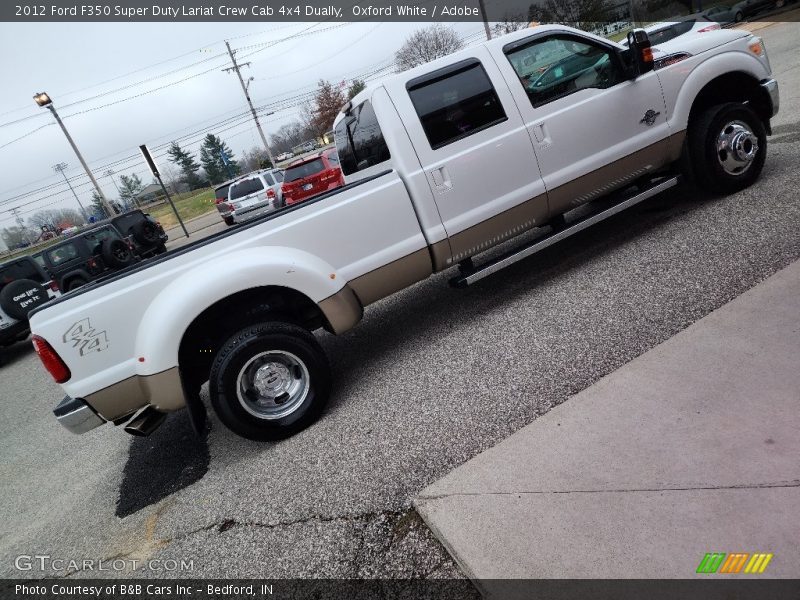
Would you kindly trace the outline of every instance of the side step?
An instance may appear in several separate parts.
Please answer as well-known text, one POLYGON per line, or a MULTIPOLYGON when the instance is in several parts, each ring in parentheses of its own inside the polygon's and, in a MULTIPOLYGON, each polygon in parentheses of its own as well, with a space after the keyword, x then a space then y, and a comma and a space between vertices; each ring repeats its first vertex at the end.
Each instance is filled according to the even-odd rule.
POLYGON ((678 184, 680 180, 680 176, 675 176, 661 180, 644 190, 635 192, 632 196, 625 197, 613 206, 589 215, 569 224, 563 229, 558 230, 534 241, 528 245, 513 250, 484 264, 462 273, 449 281, 452 286, 462 288, 474 283, 508 266, 532 255, 599 222, 611 217, 627 209, 678 184))

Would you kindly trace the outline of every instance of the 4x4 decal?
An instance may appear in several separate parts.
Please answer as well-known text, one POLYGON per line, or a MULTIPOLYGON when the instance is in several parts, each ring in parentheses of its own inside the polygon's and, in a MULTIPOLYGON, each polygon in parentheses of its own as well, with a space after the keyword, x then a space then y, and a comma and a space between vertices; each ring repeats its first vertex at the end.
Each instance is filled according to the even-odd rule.
POLYGON ((106 331, 97 331, 92 327, 88 318, 86 318, 73 324, 63 336, 63 341, 67 343, 71 342, 73 348, 78 347, 80 355, 83 356, 91 352, 99 352, 105 350, 108 346, 108 340, 106 331))

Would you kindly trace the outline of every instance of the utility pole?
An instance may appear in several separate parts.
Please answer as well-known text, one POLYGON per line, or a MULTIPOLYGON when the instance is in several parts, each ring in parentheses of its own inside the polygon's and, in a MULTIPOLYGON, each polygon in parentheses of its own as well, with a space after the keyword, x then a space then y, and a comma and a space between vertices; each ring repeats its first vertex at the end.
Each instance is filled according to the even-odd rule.
POLYGON ((235 57, 235 53, 231 48, 229 42, 225 41, 233 66, 222 70, 227 72, 234 71, 237 75, 241 85, 244 94, 252 114, 254 121, 268 155, 270 161, 275 168, 276 164, 265 135, 263 131, 256 112, 254 108, 248 91, 249 83, 252 79, 248 80, 247 86, 243 79, 239 68, 250 64, 249 62, 238 65, 235 57))
POLYGON ((65 173, 65 172, 69 164, 62 162, 57 164, 52 167, 54 171, 61 173, 64 179, 79 205, 84 218, 88 222, 89 215, 87 213, 84 207, 74 189, 71 185, 65 173))
POLYGON ((479 0, 479 5, 484 26, 487 40, 491 40, 492 38, 491 33, 488 22, 488 19, 485 7, 484 0, 479 0))
POLYGON ((63 123, 54 106, 52 100, 45 92, 34 94, 34 101, 41 107, 45 107, 50 111, 61 128, 78 159, 95 188, 100 198, 104 209, 109 217, 114 214, 112 208, 95 178, 63 123))
POLYGON ((8 210, 11 212, 15 218, 15 220, 20 228, 21 228, 26 240, 29 244, 32 244, 27 228, 25 227, 23 218, 19 214, 19 207, 15 207, 8 210))

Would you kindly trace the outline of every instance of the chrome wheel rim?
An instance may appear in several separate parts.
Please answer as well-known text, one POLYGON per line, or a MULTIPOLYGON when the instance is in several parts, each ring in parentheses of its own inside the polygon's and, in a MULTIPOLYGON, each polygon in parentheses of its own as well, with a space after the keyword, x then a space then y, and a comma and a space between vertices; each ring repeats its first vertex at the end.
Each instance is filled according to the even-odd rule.
POLYGON ((253 357, 240 369, 236 383, 237 396, 242 407, 250 414, 261 419, 271 420, 283 418, 293 413, 302 405, 310 390, 310 376, 305 363, 292 353, 280 350, 273 350, 260 353, 253 357))
POLYGON ((727 123, 721 130, 716 140, 716 148, 718 161, 726 173, 733 175, 740 175, 749 169, 758 154, 759 146, 758 138, 747 124, 738 120, 727 123))

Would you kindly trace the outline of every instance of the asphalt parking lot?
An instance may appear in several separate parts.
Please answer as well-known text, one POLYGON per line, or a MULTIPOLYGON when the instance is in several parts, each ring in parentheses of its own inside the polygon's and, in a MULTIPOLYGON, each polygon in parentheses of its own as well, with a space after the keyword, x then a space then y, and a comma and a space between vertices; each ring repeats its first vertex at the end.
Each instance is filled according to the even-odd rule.
POLYGON ((279 444, 259 444, 236 437, 214 419, 207 441, 193 439, 186 414, 174 414, 152 437, 134 439, 109 425, 77 437, 59 427, 50 413, 61 390, 43 370, 28 343, 4 350, 5 364, 0 371, 0 468, 2 472, 0 541, 2 577, 115 576, 117 571, 19 571, 13 562, 18 555, 44 554, 64 559, 120 558, 140 567, 137 576, 250 577, 461 577, 459 570, 410 506, 412 498, 424 487, 622 365, 666 339, 800 257, 800 205, 797 187, 800 104, 799 23, 782 23, 761 29, 781 91, 781 112, 775 120, 763 177, 754 187, 727 198, 702 197, 688 187, 670 191, 462 291, 446 286, 450 273, 441 274, 368 308, 362 325, 340 337, 320 335, 336 374, 335 391, 324 417, 309 429, 279 444), (192 564, 183 572, 158 567, 168 558, 192 564))

